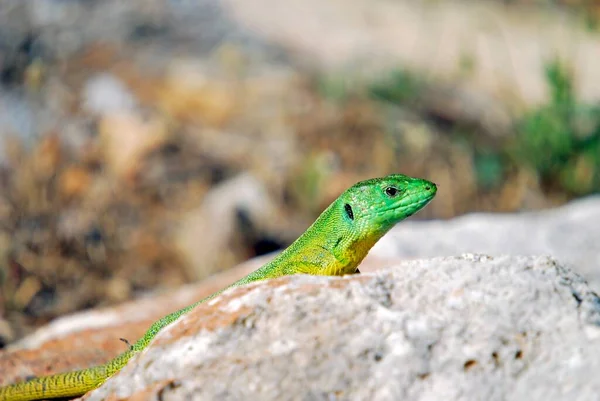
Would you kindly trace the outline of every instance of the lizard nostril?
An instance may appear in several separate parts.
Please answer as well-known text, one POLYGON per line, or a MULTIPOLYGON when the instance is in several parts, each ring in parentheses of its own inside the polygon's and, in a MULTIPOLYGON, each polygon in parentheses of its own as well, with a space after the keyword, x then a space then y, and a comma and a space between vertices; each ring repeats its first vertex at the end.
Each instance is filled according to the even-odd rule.
POLYGON ((427 191, 431 190, 431 185, 430 187, 429 185, 425 187, 426 192, 427 191))

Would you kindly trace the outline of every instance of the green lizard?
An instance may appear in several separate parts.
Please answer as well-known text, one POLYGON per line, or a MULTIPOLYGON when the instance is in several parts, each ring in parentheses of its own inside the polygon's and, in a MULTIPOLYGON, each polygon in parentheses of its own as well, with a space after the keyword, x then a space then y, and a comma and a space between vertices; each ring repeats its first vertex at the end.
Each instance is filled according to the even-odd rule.
MULTIPOLYGON (((429 181, 398 174, 358 182, 339 196, 297 240, 271 261, 230 286, 237 286, 261 280, 296 274, 329 275, 338 276, 358 273, 358 266, 375 243, 398 222, 412 215, 424 207, 436 195, 436 185, 429 181)), ((222 290, 202 300, 170 314, 155 322, 145 334, 126 351, 102 365, 81 370, 38 378, 0 388, 0 401, 21 401, 78 396, 97 387, 117 372, 134 356, 144 350, 160 330, 191 310, 197 305, 221 294, 222 290)))

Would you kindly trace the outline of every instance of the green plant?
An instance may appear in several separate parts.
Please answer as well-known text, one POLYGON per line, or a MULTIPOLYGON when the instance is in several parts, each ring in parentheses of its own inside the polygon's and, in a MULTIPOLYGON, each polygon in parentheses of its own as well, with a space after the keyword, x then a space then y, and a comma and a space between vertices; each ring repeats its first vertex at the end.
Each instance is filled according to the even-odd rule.
POLYGON ((574 89, 572 72, 564 63, 555 60, 546 65, 546 78, 550 94, 550 98, 548 103, 526 114, 518 125, 516 143, 511 151, 517 162, 526 164, 533 168, 544 182, 573 194, 579 195, 600 191, 600 106, 579 103, 574 89))
POLYGON ((422 93, 424 86, 424 80, 415 74, 403 68, 399 68, 394 70, 385 76, 371 84, 368 89, 369 95, 376 100, 397 104, 402 103, 414 102, 422 93))

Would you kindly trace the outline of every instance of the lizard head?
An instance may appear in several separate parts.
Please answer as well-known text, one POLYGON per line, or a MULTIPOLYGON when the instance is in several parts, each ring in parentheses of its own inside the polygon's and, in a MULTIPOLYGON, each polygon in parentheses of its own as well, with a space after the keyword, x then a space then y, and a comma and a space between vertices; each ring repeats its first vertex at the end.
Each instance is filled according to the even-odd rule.
POLYGON ((436 194, 437 188, 435 184, 426 180, 398 174, 394 174, 385 177, 372 179, 357 183, 340 196, 339 207, 344 208, 342 212, 347 223, 354 228, 354 234, 359 237, 370 236, 380 237, 400 221, 416 213, 429 203, 436 194))
POLYGON ((437 188, 435 184, 429 181, 397 174, 359 182, 345 191, 330 205, 304 234, 282 254, 297 264, 291 269, 296 272, 308 272, 312 274, 335 275, 353 274, 373 245, 398 222, 414 214, 427 205, 436 194, 437 188), (296 259, 289 255, 297 254, 296 259))

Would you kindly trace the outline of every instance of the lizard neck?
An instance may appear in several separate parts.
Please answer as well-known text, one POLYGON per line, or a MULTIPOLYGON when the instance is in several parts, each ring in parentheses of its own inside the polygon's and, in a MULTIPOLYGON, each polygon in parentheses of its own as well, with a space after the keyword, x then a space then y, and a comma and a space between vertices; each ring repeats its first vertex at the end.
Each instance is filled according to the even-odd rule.
POLYGON ((301 267, 299 272, 318 275, 337 275, 354 274, 362 261, 374 245, 388 230, 380 227, 368 227, 369 222, 364 222, 357 230, 357 226, 343 215, 343 207, 338 201, 334 201, 318 218, 291 246, 278 257, 277 263, 284 264, 288 262, 299 263, 307 263, 313 266, 307 271, 301 271, 307 267, 301 267))

